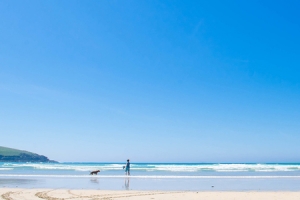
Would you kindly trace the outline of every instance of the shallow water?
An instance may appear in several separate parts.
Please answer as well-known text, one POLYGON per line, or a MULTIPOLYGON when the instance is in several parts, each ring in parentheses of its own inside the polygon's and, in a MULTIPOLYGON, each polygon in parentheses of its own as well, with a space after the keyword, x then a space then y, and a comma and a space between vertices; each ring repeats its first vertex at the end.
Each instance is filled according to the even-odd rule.
POLYGON ((124 176, 123 163, 25 163, 0 163, 0 187, 44 188, 92 189, 113 190, 184 190, 211 191, 215 190, 222 191, 247 191, 251 190, 276 191, 300 191, 300 164, 219 164, 215 163, 211 164, 170 163, 135 163, 131 164, 131 177, 124 176), (99 168, 102 171, 96 176, 91 176, 88 172, 99 168))

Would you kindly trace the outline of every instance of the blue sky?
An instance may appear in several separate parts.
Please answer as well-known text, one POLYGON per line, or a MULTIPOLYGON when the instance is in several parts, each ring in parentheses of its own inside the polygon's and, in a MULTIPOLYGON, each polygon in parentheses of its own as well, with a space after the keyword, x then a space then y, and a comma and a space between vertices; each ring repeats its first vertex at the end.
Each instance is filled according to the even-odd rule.
POLYGON ((134 162, 300 162, 300 59, 300 26, 299 1, 175 1, 136 1, 25 1, 2 1, 0 5, 0 124, 1 140, 0 145, 37 152, 57 161, 79 161, 120 162, 129 158, 134 162))

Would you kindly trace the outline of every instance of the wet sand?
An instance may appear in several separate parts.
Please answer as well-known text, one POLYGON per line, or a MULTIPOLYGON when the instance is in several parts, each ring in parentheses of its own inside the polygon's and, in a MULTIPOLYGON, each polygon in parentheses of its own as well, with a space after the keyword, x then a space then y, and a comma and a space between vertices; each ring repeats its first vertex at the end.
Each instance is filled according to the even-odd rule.
POLYGON ((260 192, 256 191, 244 192, 231 192, 217 191, 213 192, 181 191, 126 191, 116 190, 112 191, 96 190, 77 190, 59 189, 55 190, 51 189, 32 189, 0 188, 0 199, 9 200, 39 200, 43 199, 48 200, 65 200, 69 199, 84 200, 92 200, 111 199, 109 200, 118 199, 147 200, 153 200, 151 199, 160 200, 183 200, 181 199, 190 200, 194 200, 199 199, 206 200, 220 200, 218 199, 227 200, 236 200, 240 199, 245 200, 255 200, 259 199, 270 200, 300 200, 300 192, 280 192, 282 191, 274 192, 260 192))

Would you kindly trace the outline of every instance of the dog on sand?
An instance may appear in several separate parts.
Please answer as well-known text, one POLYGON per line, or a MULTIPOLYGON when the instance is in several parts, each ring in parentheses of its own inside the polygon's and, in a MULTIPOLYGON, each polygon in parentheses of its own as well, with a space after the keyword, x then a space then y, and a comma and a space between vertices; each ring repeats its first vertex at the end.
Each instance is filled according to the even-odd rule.
POLYGON ((90 175, 95 175, 93 174, 97 175, 100 171, 101 170, 94 170, 96 171, 92 171, 91 170, 90 175))

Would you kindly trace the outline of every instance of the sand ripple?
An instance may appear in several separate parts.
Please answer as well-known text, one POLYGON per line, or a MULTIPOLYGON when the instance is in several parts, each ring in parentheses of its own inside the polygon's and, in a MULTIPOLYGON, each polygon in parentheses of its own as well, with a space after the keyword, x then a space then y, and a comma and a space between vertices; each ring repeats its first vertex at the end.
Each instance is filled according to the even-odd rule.
POLYGON ((111 200, 118 199, 122 200, 126 199, 135 200, 153 200, 151 199, 160 200, 194 200, 198 199, 207 200, 220 200, 218 199, 227 200, 239 199, 248 200, 255 200, 259 199, 270 200, 300 200, 300 192, 217 192, 219 191, 211 192, 181 191, 176 192, 160 191, 113 191, 91 190, 74 190, 60 189, 56 190, 34 189, 20 189, 0 188, 0 199, 5 200, 73 200, 111 200))

